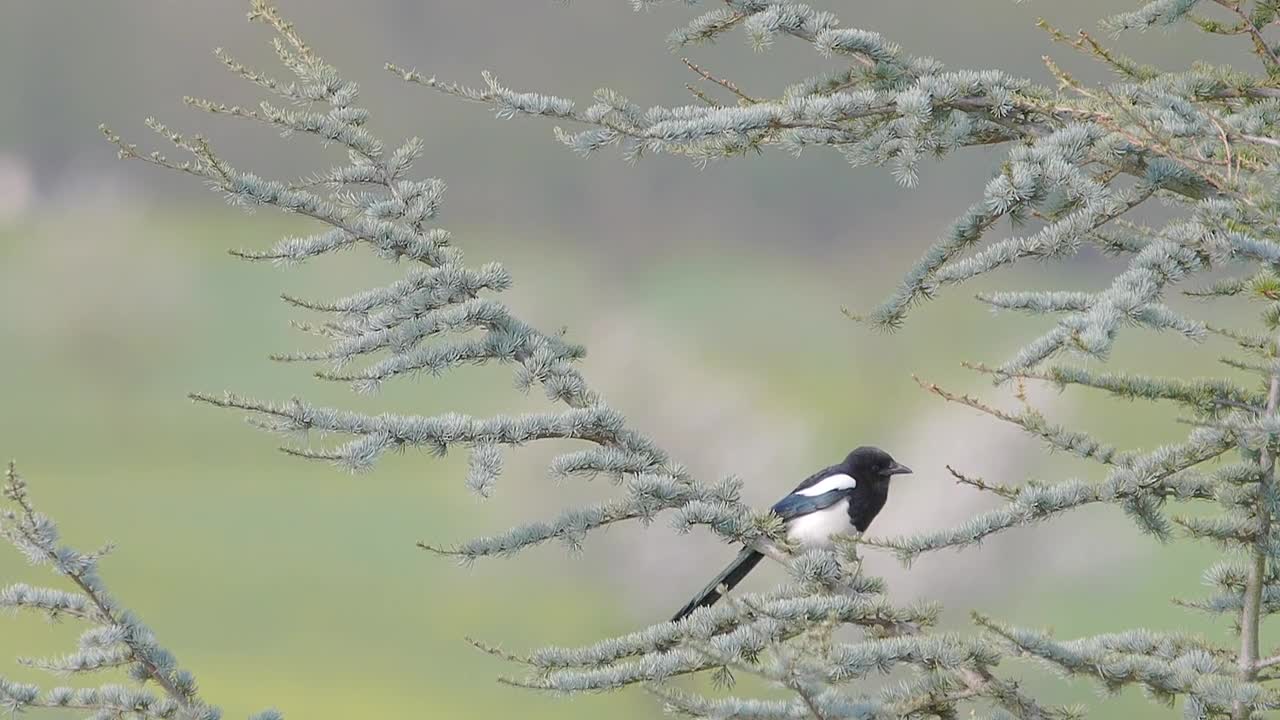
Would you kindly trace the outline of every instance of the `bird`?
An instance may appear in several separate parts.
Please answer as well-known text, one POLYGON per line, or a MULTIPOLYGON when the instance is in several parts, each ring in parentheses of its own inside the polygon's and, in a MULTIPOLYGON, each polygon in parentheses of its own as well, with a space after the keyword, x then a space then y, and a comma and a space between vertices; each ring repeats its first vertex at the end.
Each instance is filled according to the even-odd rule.
MULTIPOLYGON (((851 451, 841 462, 814 473, 801 482, 791 493, 772 506, 771 510, 783 520, 789 541, 806 548, 831 546, 834 537, 854 531, 864 532, 886 503, 891 478, 896 475, 911 474, 911 470, 877 447, 861 446, 851 451)), ((672 623, 681 620, 698 608, 712 605, 726 592, 740 583, 765 556, 748 546, 740 552, 733 562, 672 617, 672 623)))

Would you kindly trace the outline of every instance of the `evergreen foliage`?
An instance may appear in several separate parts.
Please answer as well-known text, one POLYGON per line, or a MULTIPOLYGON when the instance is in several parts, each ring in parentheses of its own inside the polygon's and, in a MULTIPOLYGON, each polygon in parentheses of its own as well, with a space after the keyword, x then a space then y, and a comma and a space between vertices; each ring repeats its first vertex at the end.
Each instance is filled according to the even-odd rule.
MULTIPOLYGON (((467 88, 389 65, 406 80, 491 106, 498 117, 543 116, 584 126, 556 136, 584 155, 614 145, 629 159, 666 151, 703 163, 777 145, 794 152, 810 146, 836 149, 856 165, 886 165, 904 186, 915 183, 920 159, 974 146, 1009 145, 1001 173, 908 272, 895 294, 861 320, 884 330, 900 327, 911 309, 954 285, 1025 260, 1062 261, 1092 245, 1125 264, 1099 291, 991 293, 979 299, 994 308, 1049 316, 1044 333, 995 367, 972 366, 1001 384, 1038 381, 1097 389, 1120 398, 1171 402, 1191 426, 1186 434, 1152 450, 1124 450, 1052 423, 1027 403, 1015 414, 923 382, 927 390, 1021 428, 1047 446, 1102 463, 1104 479, 994 484, 953 471, 958 481, 1001 498, 1001 506, 956 527, 802 553, 785 543, 777 520, 740 502, 737 481, 695 479, 605 401, 574 366, 584 348, 526 323, 498 297, 513 281, 501 266, 469 267, 448 232, 434 224, 445 185, 410 175, 423 144, 415 138, 390 146, 371 131, 355 85, 326 63, 265 0, 252 0, 250 18, 272 28, 277 56, 293 79, 280 81, 218 52, 227 68, 272 96, 253 109, 190 97, 190 105, 346 150, 341 163, 297 180, 274 179, 233 166, 206 141, 148 121, 184 158, 144 152, 104 129, 122 155, 192 176, 245 208, 268 206, 317 221, 316 233, 283 239, 267 251, 237 251, 244 259, 290 264, 359 245, 407 267, 401 281, 334 300, 283 299, 326 320, 306 326, 327 344, 322 351, 280 355, 280 361, 326 363, 317 377, 371 393, 387 381, 474 364, 508 364, 520 389, 543 391, 546 411, 496 417, 367 415, 295 400, 263 401, 228 393, 192 398, 243 412, 266 430, 290 436, 311 432, 334 443, 287 445, 288 452, 355 471, 369 470, 388 451, 417 447, 440 456, 453 447, 470 452, 466 484, 481 496, 497 492, 504 454, 533 440, 569 440, 580 446, 552 460, 551 473, 612 476, 618 483, 614 498, 497 535, 429 549, 467 561, 517 552, 552 539, 577 548, 601 527, 662 516, 681 530, 702 526, 729 542, 750 544, 788 568, 792 581, 764 594, 733 594, 721 605, 594 645, 513 654, 477 642, 525 671, 507 682, 560 693, 599 692, 643 683, 675 714, 712 718, 953 718, 970 711, 994 718, 1067 718, 1080 710, 1043 705, 1007 678, 1007 657, 1023 655, 1111 690, 1137 685, 1158 702, 1180 702, 1186 717, 1256 718, 1280 707, 1278 657, 1261 652, 1261 624, 1280 607, 1275 466, 1280 398, 1280 244, 1275 172, 1280 96, 1280 55, 1264 35, 1280 10, 1273 2, 1157 0, 1105 22, 1115 31, 1179 24, 1249 42, 1263 68, 1255 74, 1205 64, 1169 72, 1139 64, 1081 33, 1074 39, 1046 26, 1052 37, 1114 69, 1115 82, 1088 86, 1048 62, 1058 85, 1049 88, 997 71, 950 70, 934 59, 912 56, 874 32, 841 27, 834 14, 781 0, 729 0, 672 34, 673 45, 703 44, 738 28, 761 51, 789 38, 807 43, 838 69, 791 85, 777 98, 759 98, 689 62, 691 70, 733 97, 722 101, 695 87, 696 105, 643 109, 613 90, 600 90, 586 110, 567 98, 510 90, 488 74, 483 88, 467 88), (882 581, 861 573, 859 545, 888 548, 906 560, 1100 503, 1119 506, 1141 531, 1165 540, 1178 532, 1222 546, 1224 558, 1205 573, 1212 595, 1181 602, 1192 610, 1224 615, 1234 623, 1235 645, 1143 629, 1066 641, 979 615, 971 634, 935 632, 936 607, 896 607, 882 581), (1062 360, 1104 361, 1129 325, 1201 342, 1221 337, 1238 350, 1219 377, 1192 379, 1102 372, 1062 360), (1175 290, 1200 298, 1246 298, 1260 305, 1259 321, 1246 328, 1214 328, 1166 302, 1175 290), (787 691, 784 696, 691 692, 677 679, 705 673, 722 685, 749 674, 787 691), (1177 211, 1160 227, 1133 223, 1124 216, 1155 200, 1177 211), (987 237, 1003 218, 1032 230, 1003 240, 987 237)), ((154 697, 132 690, 48 691, 2 682, 0 696, 14 709, 72 704, 105 716, 217 717, 195 694, 194 683, 134 620, 106 597, 95 572, 97 558, 58 547, 52 524, 32 509, 12 472, 9 497, 18 507, 0 527, 33 560, 50 561, 78 592, 9 588, 2 603, 96 623, 75 654, 37 664, 63 673, 126 665, 164 691, 154 697)))
MULTIPOLYGON (((95 719, 124 718, 175 720, 218 720, 222 713, 199 696, 195 676, 178 665, 175 656, 158 642, 151 630, 107 591, 98 568, 100 559, 112 550, 109 546, 89 554, 63 544, 56 523, 33 507, 26 484, 11 462, 4 476, 3 495, 7 506, 0 510, 0 536, 22 553, 32 565, 48 566, 71 590, 16 584, 0 588, 0 609, 42 615, 52 622, 70 618, 87 626, 73 651, 61 657, 19 659, 20 664, 77 680, 102 672, 124 672, 142 688, 110 683, 94 687, 58 686, 42 690, 39 686, 0 678, 0 706, 12 714, 41 709, 77 713, 95 719)), ((274 709, 255 714, 251 720, 278 720, 280 716, 274 709)))
MULTIPOLYGON (((1071 37, 1041 21, 1051 38, 1097 60, 1117 76, 1106 84, 1085 84, 1045 58, 1057 86, 1047 87, 997 71, 950 70, 936 60, 911 55, 874 32, 842 27, 834 14, 797 3, 772 0, 729 0, 670 35, 673 47, 704 43, 739 28, 759 50, 787 37, 801 41, 842 67, 788 87, 775 99, 749 96, 733 81, 688 65, 733 97, 692 89, 696 104, 641 109, 613 89, 600 90, 585 111, 562 97, 512 91, 487 74, 485 89, 471 89, 389 65, 404 80, 494 107, 499 117, 539 114, 587 127, 555 136, 582 155, 616 145, 627 159, 662 152, 688 156, 698 163, 751 154, 771 145, 793 152, 812 146, 835 149, 855 165, 885 165, 904 186, 915 184, 919 160, 978 145, 1008 145, 1006 160, 979 198, 910 269, 894 294, 860 320, 885 331, 900 327, 913 307, 938 296, 944 289, 1026 260, 1063 262, 1091 246, 1125 263, 1100 291, 994 292, 977 296, 992 308, 1050 317, 1045 331, 997 366, 970 365, 999 384, 1017 383, 1024 410, 1014 413, 924 382, 926 390, 1020 427, 1046 445, 1103 464, 1104 479, 992 484, 952 471, 959 482, 1000 496, 1003 504, 954 528, 926 529, 910 537, 862 540, 863 544, 890 549, 908 562, 924 553, 972 545, 1009 528, 1034 524, 1091 503, 1117 504, 1143 532, 1165 541, 1178 533, 1223 547, 1225 558, 1205 575, 1214 590, 1209 598, 1178 601, 1190 609, 1225 615, 1234 622, 1235 647, 1143 630, 1066 641, 978 617, 984 648, 1037 658, 1061 672, 1092 677, 1110 691, 1137 684, 1158 701, 1180 701, 1187 717, 1256 717, 1280 706, 1270 669, 1280 662, 1260 652, 1261 623, 1279 608, 1276 456, 1280 384, 1276 360, 1280 323, 1280 236, 1276 178, 1280 97, 1280 48, 1267 35, 1280 9, 1274 2, 1158 0, 1102 21, 1111 32, 1188 24, 1210 34, 1246 38, 1261 67, 1256 73, 1202 63, 1174 72, 1140 64, 1081 32, 1071 37), (1048 421, 1025 401, 1020 384, 1033 381, 1098 389, 1118 398, 1170 402, 1190 427, 1187 435, 1151 450, 1125 450, 1048 421), (1101 372, 1089 363, 1106 362, 1123 329, 1132 326, 1202 342, 1212 335, 1227 339, 1242 355, 1225 357, 1221 376, 1193 379, 1101 372), (1242 298, 1259 303, 1258 321, 1244 328, 1216 328, 1166 301, 1176 291, 1201 299, 1242 298), (1160 226, 1137 223, 1125 216, 1155 200, 1175 210, 1160 226), (993 228, 1007 218, 1022 234, 992 239, 993 228), (1175 503, 1195 514, 1170 514, 1175 503)), ((671 703, 689 715, 781 717, 808 713, 793 706, 671 703)), ((871 711, 836 706, 809 708, 816 717, 871 716, 871 711)), ((1018 718, 1056 712, 1018 707, 990 696, 1018 718)), ((828 655, 816 661, 820 667, 835 668, 828 655)))

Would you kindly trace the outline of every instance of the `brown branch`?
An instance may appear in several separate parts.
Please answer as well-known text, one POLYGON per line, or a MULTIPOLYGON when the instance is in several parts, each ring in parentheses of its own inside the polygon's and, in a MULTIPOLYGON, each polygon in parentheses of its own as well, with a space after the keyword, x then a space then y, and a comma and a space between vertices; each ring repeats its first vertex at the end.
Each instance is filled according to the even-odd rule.
POLYGON ((723 107, 723 105, 714 99, 710 97, 705 93, 697 88, 693 84, 686 83, 685 88, 698 99, 710 107, 723 107))
POLYGON ((1000 484, 992 485, 979 478, 966 476, 956 470, 949 464, 944 467, 955 478, 958 484, 970 486, 982 491, 991 492, 1007 499, 1014 499, 1018 496, 1019 492, 1016 488, 1000 484))
POLYGON ((979 411, 996 418, 1026 428, 1026 420, 1022 417, 1014 415, 987 404, 978 399, 966 394, 959 394, 953 393, 932 382, 928 382, 913 374, 912 377, 922 389, 936 395, 949 402, 963 405, 979 411))
POLYGON ((740 98, 742 100, 750 104, 754 104, 760 101, 744 93, 736 84, 729 80, 716 77, 710 72, 706 70, 694 63, 686 57, 682 57, 681 61, 691 70, 705 79, 710 81, 724 88, 740 98))
POLYGON ((1213 0, 1217 4, 1226 9, 1237 17, 1242 27, 1250 36, 1253 42, 1255 52, 1262 60, 1269 70, 1274 70, 1280 67, 1280 58, 1267 43, 1260 30, 1245 13, 1240 10, 1239 3, 1228 0, 1213 0))

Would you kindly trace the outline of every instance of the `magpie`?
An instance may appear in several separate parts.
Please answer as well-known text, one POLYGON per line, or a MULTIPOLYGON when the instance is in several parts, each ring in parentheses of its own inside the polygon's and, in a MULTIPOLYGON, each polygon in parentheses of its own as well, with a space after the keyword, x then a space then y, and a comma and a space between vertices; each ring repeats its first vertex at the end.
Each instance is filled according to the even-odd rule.
MULTIPOLYGON (((897 462, 887 452, 875 447, 863 446, 851 451, 843 461, 813 474, 800 483, 791 493, 772 506, 771 510, 784 521, 788 540, 803 547, 820 547, 832 545, 832 536, 855 531, 864 532, 886 502, 890 478, 895 475, 912 473, 909 468, 897 462)), ((764 556, 750 547, 743 550, 731 564, 673 616, 672 622, 682 619, 698 608, 712 605, 720 599, 722 584, 729 591, 748 575, 764 556)))

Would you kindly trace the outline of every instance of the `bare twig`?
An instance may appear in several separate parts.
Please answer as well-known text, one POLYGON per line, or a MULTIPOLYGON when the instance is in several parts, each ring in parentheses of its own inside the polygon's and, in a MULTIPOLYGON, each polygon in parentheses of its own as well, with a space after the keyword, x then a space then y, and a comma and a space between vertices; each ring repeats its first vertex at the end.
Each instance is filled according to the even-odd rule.
POLYGON ((685 87, 688 91, 705 104, 711 107, 722 107, 723 105, 693 85, 686 82, 685 87))
POLYGON ((754 104, 760 101, 744 93, 736 84, 729 80, 716 77, 711 73, 693 62, 686 57, 680 60, 691 70, 705 79, 721 86, 749 104, 754 104))
POLYGON ((961 473, 948 464, 945 466, 947 470, 956 480, 958 484, 967 485, 983 491, 991 492, 1007 499, 1014 499, 1018 496, 1019 492, 1016 488, 1000 484, 989 484, 980 478, 967 476, 961 473))
POLYGON ((1237 17, 1242 27, 1250 36, 1254 45, 1254 51, 1263 61, 1268 70, 1274 70, 1280 66, 1280 57, 1267 43, 1260 30, 1247 14, 1242 11, 1238 0, 1213 0, 1217 4, 1226 9, 1237 17))

